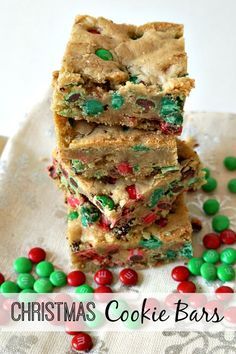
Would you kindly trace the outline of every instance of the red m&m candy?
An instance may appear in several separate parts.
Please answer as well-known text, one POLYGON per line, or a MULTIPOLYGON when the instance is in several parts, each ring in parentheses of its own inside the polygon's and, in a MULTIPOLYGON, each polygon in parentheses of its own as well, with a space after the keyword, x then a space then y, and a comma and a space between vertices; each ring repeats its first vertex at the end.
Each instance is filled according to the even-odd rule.
POLYGON ((171 274, 172 278, 176 281, 184 281, 188 279, 190 275, 190 273, 187 267, 183 266, 178 266, 173 269, 171 274))
POLYGON ((71 341, 72 349, 79 351, 89 351, 93 346, 92 340, 90 336, 86 333, 84 332, 80 332, 72 338, 72 343, 71 341))
POLYGON ((191 281, 184 281, 180 283, 179 284, 177 288, 177 291, 181 293, 195 293, 196 291, 196 285, 191 281))
POLYGON ((227 286, 221 286, 215 290, 216 296, 219 300, 224 301, 229 301, 233 296, 234 291, 231 287, 227 286))
POLYGON ((205 247, 205 248, 210 249, 216 249, 220 247, 221 243, 220 237, 215 233, 209 233, 205 235, 203 239, 203 243, 205 247))
POLYGON ((112 293, 112 289, 111 288, 107 286, 102 285, 94 289, 94 297, 95 301, 106 302, 110 300, 110 296, 108 295, 107 297, 107 294, 111 294, 112 293))
POLYGON ((68 285, 75 287, 79 286, 85 283, 86 279, 86 277, 84 273, 80 271, 71 271, 67 276, 67 281, 68 285))
POLYGON ((129 163, 125 162, 122 162, 118 164, 117 169, 120 174, 123 175, 131 174, 133 171, 133 170, 129 163))
POLYGON ((95 282, 99 285, 109 285, 111 284, 113 280, 113 276, 111 272, 107 269, 100 269, 95 273, 94 278, 95 282))
POLYGON ((38 247, 34 247, 36 248, 32 248, 28 253, 28 258, 34 263, 38 263, 45 260, 46 256, 46 253, 42 248, 38 247))
POLYGON ((0 286, 5 280, 5 278, 1 272, 0 275, 0 286))
POLYGON ((127 185, 126 190, 128 194, 130 199, 135 200, 137 199, 137 193, 135 185, 131 185, 129 186, 128 187, 127 185))
POLYGON ((137 284, 138 280, 138 275, 136 271, 130 268, 126 268, 122 270, 119 275, 119 278, 122 283, 127 286, 133 286, 137 284))
POLYGON ((236 233, 233 231, 229 229, 225 230, 220 233, 220 236, 221 242, 228 245, 233 244, 236 242, 236 233))

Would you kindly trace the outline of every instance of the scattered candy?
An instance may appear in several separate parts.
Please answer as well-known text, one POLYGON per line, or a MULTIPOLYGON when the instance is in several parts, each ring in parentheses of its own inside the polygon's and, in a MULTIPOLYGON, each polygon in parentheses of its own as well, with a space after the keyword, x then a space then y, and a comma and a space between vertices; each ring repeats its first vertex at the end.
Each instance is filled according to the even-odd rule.
POLYGON ((86 278, 85 274, 81 271, 71 271, 67 276, 67 281, 68 285, 75 287, 79 286, 85 283, 86 279, 86 278))
POLYGON ((227 286, 222 286, 220 287, 215 290, 216 296, 219 300, 224 301, 228 301, 232 298, 234 291, 231 287, 227 286))
POLYGON ((221 264, 223 265, 218 266, 217 271, 217 275, 220 280, 224 282, 231 281, 235 279, 235 271, 231 265, 225 264, 221 264))
POLYGON ((104 108, 101 102, 97 100, 93 99, 90 99, 85 102, 82 108, 83 108, 84 115, 85 114, 91 116, 95 116, 102 113, 104 110, 104 108))
POLYGON ((81 332, 74 336, 71 343, 72 349, 79 351, 89 351, 93 346, 92 340, 90 336, 86 333, 85 332, 81 332))
POLYGON ((78 218, 79 215, 77 211, 73 211, 68 214, 68 218, 71 222, 72 221, 78 218))
POLYGON ((85 284, 78 286, 75 290, 76 293, 80 294, 93 293, 94 291, 92 287, 91 288, 88 284, 85 284))
POLYGON ((210 234, 206 234, 203 239, 203 243, 205 247, 205 248, 210 249, 215 249, 219 248, 221 244, 220 237, 215 233, 208 233, 210 234))
POLYGON ((230 192, 235 194, 236 192, 236 178, 232 179, 228 182, 227 186, 228 188, 228 189, 230 192))
POLYGON ((138 280, 138 275, 136 271, 130 268, 124 268, 119 274, 119 278, 122 283, 127 286, 133 286, 137 284, 138 280))
POLYGON ((196 285, 191 281, 184 281, 180 283, 179 284, 177 288, 177 291, 180 293, 195 293, 196 291, 196 285))
POLYGON ((126 190, 128 194, 130 199, 135 200, 137 199, 137 193, 135 185, 131 185, 129 186, 128 187, 127 185, 126 190))
POLYGON ((202 258, 194 257, 192 258, 188 261, 188 268, 191 273, 191 274, 196 275, 200 275, 201 273, 200 274, 200 269, 204 262, 203 262, 202 258))
POLYGON ((236 321, 236 307, 234 306, 230 306, 232 307, 228 307, 224 312, 224 316, 225 320, 226 320, 231 323, 234 323, 235 325, 236 321))
POLYGON ((66 285, 67 283, 67 278, 66 274, 62 271, 56 270, 58 271, 53 271, 50 275, 49 279, 52 284, 56 287, 61 287, 66 285))
POLYGON ((18 285, 20 289, 32 289, 35 281, 35 279, 32 274, 26 273, 20 273, 17 279, 17 285, 18 285))
POLYGON ((220 238, 222 243, 229 245, 234 244, 236 241, 236 233, 233 231, 229 229, 225 230, 220 233, 220 238))
POLYGON ((123 96, 122 96, 118 93, 113 93, 112 98, 111 104, 113 109, 117 110, 121 108, 124 103, 124 99, 123 96))
POLYGON ((53 291, 53 286, 49 279, 44 278, 40 278, 35 281, 33 288, 36 292, 37 293, 49 293, 53 291))
POLYGON ((100 269, 95 273, 94 278, 95 282, 99 285, 109 285, 111 284, 113 280, 113 276, 111 272, 107 269, 100 269))
POLYGON ((217 182, 214 178, 210 177, 206 179, 206 185, 205 183, 202 187, 202 190, 206 192, 210 192, 214 191, 217 187, 217 182))
POLYGON ((223 162, 224 162, 224 166, 230 171, 232 171, 236 170, 236 157, 230 156, 229 156, 225 158, 223 162))
POLYGON ((203 307, 207 301, 207 299, 206 295, 198 293, 197 295, 195 294, 191 295, 188 299, 188 303, 194 308, 196 309, 199 308, 203 307))
POLYGON ((122 162, 118 164, 117 168, 118 172, 122 175, 132 174, 133 170, 129 163, 125 162, 122 162))
POLYGON ((34 263, 38 263, 44 260, 45 260, 46 256, 46 253, 42 248, 38 247, 34 247, 36 248, 32 248, 28 253, 28 258, 34 263))
POLYGON ((95 198, 97 202, 100 202, 95 204, 99 205, 98 204, 103 208, 107 208, 109 210, 113 210, 115 206, 115 204, 113 200, 109 196, 103 195, 99 195, 101 196, 96 196, 95 198))
POLYGON ((210 169, 208 168, 203 168, 203 170, 205 173, 205 177, 207 180, 210 176, 210 169))
POLYGON ((0 275, 0 286, 5 280, 5 278, 1 272, 0 275))
POLYGON ((102 285, 98 287, 94 290, 94 293, 97 293, 95 294, 100 293, 98 294, 103 293, 101 294, 106 293, 112 293, 112 289, 111 288, 107 286, 102 285))
POLYGON ((215 199, 209 199, 204 202, 203 207, 204 212, 208 215, 214 215, 219 211, 220 207, 220 206, 219 202, 215 199))
POLYGON ((225 249, 221 252, 220 257, 221 262, 232 265, 236 263, 236 250, 232 248, 227 248, 225 249))
POLYGON ((24 257, 20 257, 15 260, 13 265, 14 269, 17 273, 29 273, 32 269, 32 263, 28 258, 24 257))
POLYGON ((222 313, 224 309, 222 302, 220 302, 216 300, 212 300, 212 301, 207 302, 204 306, 206 310, 208 313, 212 313, 217 309, 218 314, 222 314, 222 313))
POLYGON ((108 50, 101 48, 99 50, 98 48, 95 52, 96 55, 103 60, 108 61, 113 59, 113 57, 112 53, 108 50))
POLYGON ((213 264, 209 263, 205 263, 201 266, 200 270, 201 276, 205 279, 209 281, 212 281, 217 279, 217 270, 215 266, 213 264))
POLYGON ((11 281, 6 281, 2 283, 1 288, 1 293, 19 293, 20 291, 20 289, 17 284, 11 281))
POLYGON ((217 215, 213 217, 212 222, 212 226, 213 230, 220 233, 221 232, 229 228, 230 224, 229 218, 227 216, 223 215, 217 215))
POLYGON ((101 312, 97 310, 93 310, 93 311, 95 315, 95 319, 91 321, 87 321, 86 323, 87 327, 89 327, 91 329, 97 328, 102 326, 104 322, 104 316, 101 312))
POLYGON ((54 271, 54 267, 52 263, 47 261, 43 261, 39 263, 38 263, 36 267, 36 272, 38 276, 43 277, 49 277, 52 272, 54 271))
POLYGON ((183 266, 179 266, 175 267, 172 271, 171 275, 172 277, 175 281, 180 281, 178 282, 184 281, 188 279, 190 275, 190 273, 187 267, 183 266))
POLYGON ((208 250, 203 253, 203 259, 205 262, 214 264, 218 262, 220 260, 220 256, 218 252, 216 250, 212 249, 208 250))

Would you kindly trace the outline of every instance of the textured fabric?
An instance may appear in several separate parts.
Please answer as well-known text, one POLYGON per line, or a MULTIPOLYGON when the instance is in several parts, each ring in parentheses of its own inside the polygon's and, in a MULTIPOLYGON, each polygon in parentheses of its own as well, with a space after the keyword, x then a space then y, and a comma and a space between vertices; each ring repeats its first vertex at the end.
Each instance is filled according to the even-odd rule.
MULTIPOLYGON (((48 251, 48 259, 65 271, 70 271, 69 252, 65 238, 66 222, 66 213, 63 203, 63 197, 61 192, 57 190, 53 182, 47 176, 46 167, 50 161, 50 153, 55 144, 52 117, 49 108, 49 101, 50 93, 46 98, 33 110, 16 135, 8 142, 1 159, 0 170, 0 270, 8 278, 16 279, 16 275, 12 269, 13 260, 17 257, 26 255, 31 246, 42 246, 48 251)), ((236 333, 179 333, 175 332, 171 333, 123 332, 125 333, 92 333, 95 345, 91 353, 96 354, 150 354, 163 353, 170 354, 189 353, 213 354, 236 353, 236 333)), ((222 161, 226 155, 236 155, 236 115, 205 113, 187 114, 184 135, 193 137, 199 145, 198 150, 205 166, 210 167, 213 176, 217 178, 219 185, 217 190, 213 195, 221 201, 221 213, 228 215, 231 219, 231 227, 236 229, 236 196, 229 193, 226 188, 227 182, 230 178, 236 177, 236 173, 226 171, 223 166, 222 161)), ((70 337, 63 333, 0 333, 0 353, 51 353, 73 353, 70 349, 70 337)), ((176 284, 170 277, 171 270, 177 262, 158 268, 140 272, 140 285, 130 289, 130 291, 171 292, 176 290, 176 284)), ((204 231, 210 231, 211 217, 205 217, 201 209, 203 201, 210 196, 200 192, 194 194, 190 194, 188 204, 191 209, 191 214, 201 219, 204 225, 204 231)), ((208 283, 199 278, 195 279, 199 291, 207 291, 212 292, 221 282, 208 283)), ((203 232, 194 235, 195 252, 196 256, 202 250, 201 239, 203 232)), ((114 287, 117 291, 124 289, 117 281, 114 287)))

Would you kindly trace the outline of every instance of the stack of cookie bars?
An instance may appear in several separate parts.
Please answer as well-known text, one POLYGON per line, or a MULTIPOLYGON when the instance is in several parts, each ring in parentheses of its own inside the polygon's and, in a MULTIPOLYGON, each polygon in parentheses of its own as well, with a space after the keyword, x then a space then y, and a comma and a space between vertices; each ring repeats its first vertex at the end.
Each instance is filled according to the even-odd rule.
POLYGON ((192 256, 191 226, 183 194, 189 190, 196 190, 203 184, 204 176, 198 156, 186 142, 177 139, 182 130, 184 102, 195 82, 187 75, 187 58, 184 48, 183 25, 169 23, 150 23, 140 26, 116 24, 106 19, 87 16, 77 16, 75 21, 60 70, 53 75, 53 110, 57 141, 57 147, 53 154, 53 164, 48 170, 64 193, 68 211, 68 226, 67 237, 70 245, 72 262, 74 266, 81 269, 92 270, 102 266, 131 266, 142 268, 158 265, 164 261, 192 256))

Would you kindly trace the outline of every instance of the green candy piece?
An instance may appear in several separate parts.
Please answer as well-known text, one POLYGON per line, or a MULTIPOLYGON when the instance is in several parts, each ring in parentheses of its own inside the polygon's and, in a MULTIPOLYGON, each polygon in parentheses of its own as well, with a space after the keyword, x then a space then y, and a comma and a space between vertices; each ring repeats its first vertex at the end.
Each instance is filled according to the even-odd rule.
POLYGON ((217 270, 215 266, 213 264, 209 263, 203 263, 200 269, 200 273, 203 278, 209 281, 211 281, 216 280, 217 276, 217 270))
POLYGON ((136 165, 134 165, 133 169, 135 172, 139 172, 140 171, 140 167, 137 163, 136 165))
POLYGON ((24 290, 25 289, 32 289, 35 281, 35 279, 31 274, 27 273, 20 273, 17 279, 17 283, 20 288, 24 290))
POLYGON ((49 277, 52 272, 54 271, 54 267, 52 263, 47 261, 42 261, 36 265, 36 272, 38 276, 45 278, 45 277, 49 277))
POLYGON ((20 291, 20 289, 16 283, 11 281, 6 281, 1 284, 1 293, 5 294, 12 293, 19 293, 20 291))
POLYGON ((217 188, 217 183, 216 179, 215 179, 211 177, 210 177, 206 179, 206 185, 205 183, 202 187, 202 190, 206 192, 211 192, 217 188))
POLYGON ((114 302, 111 304, 109 309, 112 315, 115 316, 120 316, 123 311, 128 310, 129 310, 129 306, 128 303, 127 303, 123 300, 122 299, 118 299, 117 301, 116 299, 117 303, 115 302, 114 302))
POLYGON ((236 250, 234 248, 230 248, 230 247, 225 249, 221 252, 220 257, 221 262, 232 265, 236 263, 236 250))
POLYGON ((180 256, 185 258, 189 258, 189 259, 193 257, 193 248, 191 243, 187 242, 186 242, 182 248, 182 249, 179 250, 179 254, 180 256))
POLYGON ((203 207, 204 212, 208 215, 213 215, 217 213, 219 211, 220 207, 220 203, 215 199, 209 199, 204 202, 203 207))
POLYGON ((102 196, 97 196, 95 197, 97 201, 98 201, 102 208, 108 208, 109 210, 113 210, 115 206, 115 204, 113 200, 109 197, 105 195, 100 195, 102 196))
POLYGON ((219 233, 229 228, 230 224, 229 218, 227 216, 223 215, 217 215, 213 217, 212 222, 212 227, 215 232, 219 232, 219 233))
POLYGON ((112 53, 108 50, 101 48, 99 50, 98 48, 95 52, 96 55, 103 60, 108 61, 113 59, 113 57, 112 53))
POLYGON ((192 258, 188 261, 188 268, 191 273, 191 274, 196 275, 200 275, 201 273, 200 274, 200 269, 204 262, 203 262, 202 258, 194 257, 192 258))
POLYGON ((73 220, 77 219, 79 215, 77 211, 73 211, 68 214, 68 219, 72 221, 73 220))
POLYGON ((62 271, 53 271, 50 275, 49 279, 52 284, 56 287, 61 287, 66 285, 67 283, 67 278, 66 274, 62 271))
POLYGON ((27 294, 32 293, 36 293, 35 290, 34 290, 30 288, 31 289, 25 288, 27 289, 24 289, 20 292, 22 293, 26 293, 27 294))
POLYGON ((235 179, 231 179, 228 183, 227 188, 228 186, 228 189, 230 192, 235 194, 236 192, 236 179, 234 178, 235 179))
POLYGON ((91 301, 93 298, 93 293, 94 291, 92 287, 87 284, 84 284, 77 287, 76 286, 75 292, 77 295, 76 299, 78 299, 80 301, 91 301))
POLYGON ((15 260, 13 265, 14 269, 17 273, 29 273, 32 269, 32 263, 28 258, 24 257, 20 257, 15 260))
POLYGON ((87 327, 88 327, 92 329, 98 328, 103 326, 101 325, 103 325, 105 321, 104 316, 101 312, 97 310, 93 310, 93 311, 95 315, 95 319, 91 321, 88 321, 87 319, 86 323, 87 327))
POLYGON ((164 194, 164 190, 160 188, 155 190, 154 191, 151 196, 149 202, 148 206, 151 208, 153 208, 157 204, 164 194))
POLYGON ((178 102, 170 97, 166 96, 162 98, 161 103, 160 115, 163 116, 167 116, 171 114, 178 113, 179 113, 180 109, 178 102))
POLYGON ((85 165, 82 161, 78 160, 72 160, 72 167, 76 173, 80 173, 80 172, 84 171, 85 167, 85 165))
POLYGON ((210 169, 208 168, 204 168, 202 169, 205 173, 205 177, 207 180, 210 176, 210 169))
POLYGON ((86 227, 95 222, 99 219, 100 215, 99 211, 95 208, 94 207, 89 205, 90 206, 82 206, 80 214, 81 216, 81 222, 84 227, 86 227))
POLYGON ((225 167, 230 171, 235 171, 236 169, 236 157, 230 156, 229 156, 225 158, 223 162, 225 167))
POLYGON ((121 108, 124 103, 124 99, 123 96, 122 96, 118 93, 113 93, 111 103, 113 109, 117 110, 121 108))
POLYGON ((149 239, 143 239, 139 242, 139 246, 150 249, 155 249, 161 247, 161 245, 164 243, 156 237, 155 237, 151 235, 149 239))
POLYGON ((140 318, 139 318, 135 321, 132 320, 130 316, 129 316, 127 320, 123 322, 125 327, 130 330, 133 330, 138 329, 142 326, 140 318))
POLYGON ((177 252, 174 250, 168 249, 170 250, 167 250, 166 254, 165 254, 167 259, 172 260, 176 259, 177 255, 177 252))
POLYGON ((34 284, 34 289, 36 293, 49 293, 53 291, 53 286, 49 279, 41 278, 39 279, 37 279, 34 284))
POLYGON ((205 262, 214 264, 218 262, 220 260, 220 256, 218 252, 216 250, 210 249, 211 250, 206 250, 203 254, 203 259, 205 262))
POLYGON ((220 280, 224 282, 231 281, 235 279, 235 272, 234 268, 230 265, 226 264, 221 264, 217 269, 217 275, 220 280))
POLYGON ((130 76, 129 81, 135 84, 138 84, 140 81, 137 76, 130 76))
POLYGON ((91 100, 87 100, 82 107, 83 108, 83 112, 87 115, 91 116, 95 116, 100 114, 103 113, 104 109, 104 107, 100 101, 93 99, 89 99, 91 100))
POLYGON ((182 125, 183 121, 183 117, 181 113, 173 113, 167 116, 164 116, 163 118, 165 121, 166 122, 170 124, 177 125, 182 125))
POLYGON ((143 152, 150 151, 150 148, 144 145, 140 144, 138 145, 136 145, 132 147, 132 150, 138 152, 143 152))

